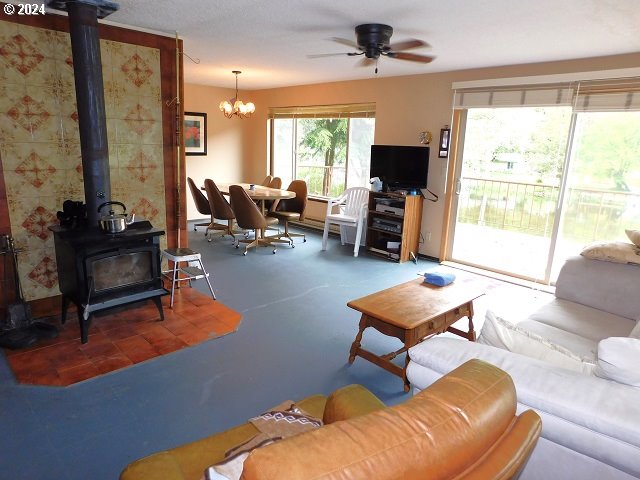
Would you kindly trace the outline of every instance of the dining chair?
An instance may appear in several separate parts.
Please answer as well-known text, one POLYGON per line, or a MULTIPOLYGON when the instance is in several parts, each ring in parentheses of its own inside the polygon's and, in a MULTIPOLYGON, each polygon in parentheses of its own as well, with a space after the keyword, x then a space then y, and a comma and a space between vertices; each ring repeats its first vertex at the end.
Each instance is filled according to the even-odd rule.
MULTIPOLYGON (((197 210, 200 214, 204 215, 208 215, 210 218, 209 222, 201 223, 195 223, 193 227, 196 232, 198 227, 207 227, 214 222, 212 214, 211 207, 207 198, 195 184, 191 177, 187 177, 187 181, 195 204, 197 210)), ((208 228, 205 232, 205 237, 207 234, 208 228)))
MULTIPOLYGON (((269 188, 282 189, 282 179, 279 177, 273 177, 273 178, 268 186, 269 188)), ((277 205, 278 200, 266 200, 264 203, 265 212, 268 212, 274 209, 274 206, 277 205)), ((274 228, 274 225, 278 224, 278 222, 273 220, 271 217, 267 217, 268 224, 268 228, 274 228)))
MULTIPOLYGON (((222 236, 229 235, 236 241, 235 233, 240 232, 234 232, 233 227, 235 216, 234 211, 229 203, 222 194, 213 180, 207 178, 204 183, 205 189, 212 212, 212 221, 207 228, 207 235, 210 230, 223 232, 222 236), (227 224, 218 223, 214 220, 225 220, 227 224)), ((207 236, 209 243, 212 237, 207 236)))
POLYGON ((268 186, 270 188, 281 189, 282 187, 282 180, 281 178, 276 176, 277 177, 273 177, 268 186))
POLYGON ((294 247, 293 241, 293 237, 303 237, 303 242, 307 242, 305 234, 293 233, 289 232, 289 221, 303 221, 305 217, 305 213, 307 202, 307 183, 303 180, 293 180, 286 190, 296 193, 295 198, 280 200, 275 211, 271 211, 266 215, 284 221, 284 233, 274 236, 277 238, 285 238, 289 240, 291 246, 294 247))
POLYGON ((267 175, 263 181, 262 181, 261 185, 264 186, 268 187, 272 181, 273 177, 271 175, 267 175))
MULTIPOLYGON (((253 247, 264 246, 273 246, 268 239, 264 238, 264 232, 267 226, 267 222, 265 217, 260 210, 246 192, 242 186, 232 184, 229 188, 232 209, 235 213, 236 221, 239 227, 245 229, 254 231, 254 239, 247 238, 238 240, 235 245, 238 249, 240 243, 247 243, 243 255, 247 255, 249 249, 253 247)), ((273 247, 273 253, 276 254, 277 248, 273 247)))
POLYGON ((341 244, 345 246, 346 240, 346 227, 356 227, 356 235, 354 249, 354 257, 358 256, 362 231, 367 212, 369 189, 362 187, 352 187, 345 190, 342 195, 328 201, 322 244, 322 251, 326 250, 328 234, 330 224, 337 224, 340 228, 341 244), (333 213, 333 208, 339 206, 339 213, 333 213))

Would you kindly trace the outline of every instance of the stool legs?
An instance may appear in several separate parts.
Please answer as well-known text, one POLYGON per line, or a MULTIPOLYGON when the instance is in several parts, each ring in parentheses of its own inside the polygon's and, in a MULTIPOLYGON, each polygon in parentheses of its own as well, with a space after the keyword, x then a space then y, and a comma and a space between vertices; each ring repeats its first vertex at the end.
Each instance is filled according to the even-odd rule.
POLYGON ((179 261, 175 260, 174 262, 173 260, 172 281, 171 289, 170 302, 170 308, 173 308, 174 300, 174 293, 176 284, 178 280, 178 267, 179 261))
POLYGON ((203 263, 201 259, 198 259, 199 264, 202 271, 204 275, 204 277, 206 281, 210 291, 213 299, 215 300, 217 299, 209 279, 209 275, 206 271, 204 267, 203 263))

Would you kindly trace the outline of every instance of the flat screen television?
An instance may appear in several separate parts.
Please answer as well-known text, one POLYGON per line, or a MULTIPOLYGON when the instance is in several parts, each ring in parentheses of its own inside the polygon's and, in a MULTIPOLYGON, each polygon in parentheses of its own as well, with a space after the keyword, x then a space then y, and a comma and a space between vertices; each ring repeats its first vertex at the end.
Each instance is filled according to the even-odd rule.
POLYGON ((371 145, 370 178, 379 177, 385 190, 404 189, 422 189, 427 188, 427 181, 429 162, 429 147, 423 146, 371 145))

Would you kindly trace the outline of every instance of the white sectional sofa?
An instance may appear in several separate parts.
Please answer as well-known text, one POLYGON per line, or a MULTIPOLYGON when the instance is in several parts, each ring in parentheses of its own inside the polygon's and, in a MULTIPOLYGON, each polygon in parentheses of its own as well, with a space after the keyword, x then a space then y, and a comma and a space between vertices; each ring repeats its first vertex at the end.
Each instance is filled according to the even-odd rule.
MULTIPOLYGON (((525 480, 581 479, 596 480, 640 478, 640 387, 600 377, 617 366, 607 364, 607 369, 601 369, 604 347, 600 342, 609 337, 627 337, 637 331, 636 322, 640 316, 640 266, 573 257, 562 268, 556 286, 555 297, 525 318, 514 318, 516 328, 510 329, 488 317, 477 343, 441 336, 422 342, 409 350, 410 359, 407 374, 415 393, 425 388, 443 375, 472 358, 479 358, 494 364, 508 372, 515 382, 520 411, 533 408, 541 415, 543 423, 542 436, 521 478, 525 480)), ((627 369, 620 378, 632 384, 639 379, 640 359, 636 368, 627 369)), ((625 339, 620 341, 635 345, 636 340, 625 339)))

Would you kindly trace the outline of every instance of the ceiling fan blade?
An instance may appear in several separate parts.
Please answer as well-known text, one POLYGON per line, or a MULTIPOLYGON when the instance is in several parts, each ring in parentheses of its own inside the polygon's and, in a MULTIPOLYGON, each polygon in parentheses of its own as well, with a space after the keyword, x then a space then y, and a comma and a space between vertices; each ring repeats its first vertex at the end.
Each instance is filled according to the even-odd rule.
POLYGON ((356 63, 355 67, 367 67, 376 64, 376 60, 371 58, 363 57, 360 61, 356 63))
POLYGON ((310 59, 317 58, 330 57, 334 56, 338 56, 353 55, 350 53, 346 53, 342 52, 344 53, 334 53, 314 54, 309 54, 305 56, 308 58, 312 58, 310 59))
POLYGON ((354 41, 338 37, 332 37, 331 40, 340 44, 348 46, 352 48, 357 49, 359 48, 357 44, 354 41))
POLYGON ((401 52, 388 52, 386 55, 389 57, 398 59, 411 61, 423 63, 430 63, 436 58, 432 56, 426 56, 409 53, 401 52))
POLYGON ((416 48, 423 47, 430 47, 429 44, 421 40, 416 39, 412 39, 402 42, 394 43, 389 46, 389 50, 397 52, 416 48))

